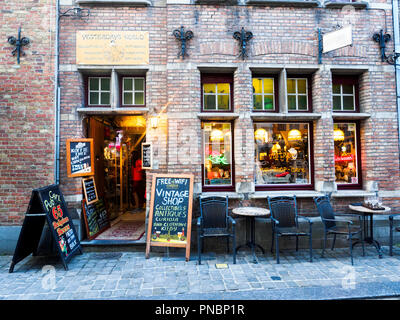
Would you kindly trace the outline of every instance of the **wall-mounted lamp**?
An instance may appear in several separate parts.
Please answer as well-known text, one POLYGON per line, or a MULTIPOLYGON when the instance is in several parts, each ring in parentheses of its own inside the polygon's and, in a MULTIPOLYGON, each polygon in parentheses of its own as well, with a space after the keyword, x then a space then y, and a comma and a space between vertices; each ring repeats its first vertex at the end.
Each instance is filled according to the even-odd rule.
POLYGON ((29 38, 25 37, 22 37, 21 39, 21 29, 19 26, 18 33, 18 38, 16 38, 13 36, 8 37, 7 41, 12 45, 13 45, 17 47, 12 51, 12 55, 14 56, 17 55, 17 61, 19 65, 20 63, 20 56, 23 55, 24 57, 25 53, 22 51, 22 47, 28 45, 30 42, 29 38))
POLYGON ((158 117, 151 117, 150 120, 150 127, 154 129, 156 129, 158 126, 158 117))
POLYGON ((90 14, 90 10, 88 9, 83 9, 78 7, 74 7, 69 9, 64 12, 60 12, 59 15, 59 17, 66 16, 68 16, 79 19, 83 17, 88 17, 90 14))
POLYGON ((246 30, 242 27, 241 31, 238 31, 234 32, 233 37, 233 38, 239 41, 240 48, 240 52, 239 57, 243 57, 242 58, 244 61, 245 57, 248 57, 247 52, 247 42, 251 40, 253 37, 253 36, 252 32, 248 31, 244 31, 246 30))
POLYGON ((383 30, 380 30, 380 32, 373 35, 373 40, 378 43, 379 43, 381 54, 381 61, 383 62, 387 61, 386 62, 392 65, 396 64, 396 59, 400 57, 400 53, 398 53, 394 52, 394 53, 390 55, 386 55, 385 51, 386 47, 386 42, 388 42, 391 38, 390 34, 384 33, 386 34, 383 34, 383 30))
POLYGON ((181 42, 181 49, 179 53, 178 54, 178 59, 181 55, 183 60, 184 59, 188 55, 186 51, 186 42, 191 39, 192 39, 194 35, 192 31, 190 30, 185 31, 183 26, 181 26, 180 29, 175 29, 173 32, 174 37, 181 42))

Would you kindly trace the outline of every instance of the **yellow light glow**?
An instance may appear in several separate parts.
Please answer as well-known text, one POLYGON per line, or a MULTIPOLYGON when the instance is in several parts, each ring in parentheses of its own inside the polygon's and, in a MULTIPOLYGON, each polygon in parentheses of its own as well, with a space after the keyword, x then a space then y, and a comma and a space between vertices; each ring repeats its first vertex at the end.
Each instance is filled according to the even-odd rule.
POLYGON ((343 131, 339 129, 335 129, 334 132, 334 141, 344 141, 344 133, 343 131))
POLYGON ((289 131, 288 136, 288 140, 290 141, 294 141, 301 140, 302 136, 301 137, 301 133, 300 131, 296 129, 293 129, 289 131))
POLYGON ((273 153, 277 153, 280 149, 281 151, 281 147, 277 142, 274 146, 273 144, 272 151, 273 153))
POLYGON ((267 141, 268 139, 268 134, 266 130, 262 128, 255 130, 255 139, 260 141, 263 142, 267 141))
POLYGON ((224 138, 223 132, 221 130, 215 129, 211 131, 210 138, 211 141, 222 141, 224 138))

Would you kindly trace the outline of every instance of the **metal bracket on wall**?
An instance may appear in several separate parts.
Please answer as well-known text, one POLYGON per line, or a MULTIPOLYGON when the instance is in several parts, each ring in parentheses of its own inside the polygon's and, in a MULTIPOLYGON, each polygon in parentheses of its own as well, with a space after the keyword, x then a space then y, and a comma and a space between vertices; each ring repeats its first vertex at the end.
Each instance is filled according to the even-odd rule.
POLYGON ((386 49, 386 42, 390 41, 391 37, 390 34, 385 33, 384 35, 383 30, 380 30, 380 32, 373 35, 373 40, 379 44, 381 55, 381 61, 384 62, 386 61, 389 64, 393 65, 396 63, 396 59, 400 57, 400 53, 398 53, 394 52, 394 53, 390 55, 386 55, 385 51, 386 49))
POLYGON ((173 32, 174 37, 181 42, 181 49, 177 57, 179 58, 181 55, 183 60, 186 57, 184 56, 189 56, 186 51, 186 41, 187 41, 193 38, 194 35, 192 31, 190 30, 184 31, 184 27, 182 26, 181 25, 180 29, 175 29, 173 32))
POLYGON ((253 38, 253 36, 252 32, 248 31, 244 31, 246 30, 242 27, 241 31, 238 31, 234 32, 233 37, 235 39, 239 41, 240 47, 240 52, 239 57, 243 57, 242 58, 244 61, 245 57, 248 57, 247 52, 247 42, 253 38))
POLYGON ((21 27, 19 27, 18 32, 18 38, 16 38, 13 36, 8 37, 7 41, 12 45, 16 46, 16 48, 12 51, 12 55, 14 56, 17 55, 17 61, 19 65, 20 63, 20 56, 23 55, 24 57, 25 53, 22 51, 22 47, 28 45, 30 42, 29 38, 25 37, 22 37, 21 39, 21 27))
POLYGON ((322 60, 323 46, 322 33, 320 28, 318 28, 318 64, 322 64, 322 60))

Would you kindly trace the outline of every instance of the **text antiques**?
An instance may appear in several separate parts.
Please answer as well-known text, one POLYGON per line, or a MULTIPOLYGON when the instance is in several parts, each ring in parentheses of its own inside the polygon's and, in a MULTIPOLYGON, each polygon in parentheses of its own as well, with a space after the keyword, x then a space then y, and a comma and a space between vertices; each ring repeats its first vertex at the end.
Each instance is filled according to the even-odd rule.
POLYGON ((146 258, 149 258, 150 247, 154 246, 177 247, 186 248, 186 261, 188 261, 190 256, 190 246, 193 192, 193 175, 167 174, 155 174, 153 177, 149 217, 147 234, 146 249, 146 258))
POLYGON ((79 240, 71 218, 69 215, 64 199, 58 185, 51 185, 46 187, 33 190, 31 197, 21 230, 13 257, 9 272, 13 272, 15 264, 19 262, 29 255, 37 253, 39 243, 46 221, 51 234, 51 237, 55 244, 63 265, 66 270, 68 270, 67 263, 76 252, 82 253, 79 240))

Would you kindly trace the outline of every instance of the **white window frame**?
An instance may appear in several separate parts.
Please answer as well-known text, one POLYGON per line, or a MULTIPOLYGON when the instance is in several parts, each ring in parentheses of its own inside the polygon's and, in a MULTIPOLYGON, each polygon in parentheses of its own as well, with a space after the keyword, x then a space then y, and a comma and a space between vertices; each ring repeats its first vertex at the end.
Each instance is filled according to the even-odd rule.
POLYGON ((342 108, 338 109, 333 109, 333 98, 332 101, 332 111, 335 112, 345 111, 346 112, 356 111, 356 96, 355 87, 354 83, 352 86, 353 90, 353 93, 351 94, 344 94, 343 91, 343 83, 339 83, 338 85, 340 86, 340 93, 333 93, 333 89, 332 92, 332 98, 336 96, 336 97, 340 97, 341 104, 340 107, 342 108), (351 110, 344 110, 343 105, 343 97, 346 97, 344 96, 351 97, 352 95, 353 99, 353 109, 351 110))
POLYGON ((122 105, 124 106, 129 105, 139 105, 144 106, 145 104, 145 77, 122 77, 122 105), (124 94, 126 93, 132 93, 132 98, 133 104, 125 104, 124 94), (142 79, 143 81, 143 90, 136 90, 135 87, 135 80, 138 79, 142 79), (140 104, 136 103, 135 97, 135 93, 143 93, 143 104, 140 104), (132 90, 125 90, 125 84, 124 80, 126 79, 132 79, 132 90))
POLYGON ((226 82, 221 82, 217 83, 202 83, 203 97, 203 111, 213 111, 211 110, 220 111, 227 111, 225 112, 231 111, 231 84, 226 82), (216 105, 216 109, 206 109, 205 106, 205 97, 208 96, 215 96, 216 105), (218 96, 228 96, 228 109, 219 109, 218 106, 218 96), (218 93, 218 84, 228 84, 229 86, 229 92, 227 93, 218 93), (204 90, 204 85, 209 85, 211 84, 215 84, 215 93, 205 93, 204 90))
POLYGON ((287 78, 287 80, 295 80, 295 86, 296 92, 294 93, 288 93, 287 91, 287 97, 292 96, 293 96, 297 99, 295 99, 296 103, 296 109, 289 109, 289 104, 288 107, 288 111, 290 112, 299 111, 305 111, 303 112, 309 111, 308 86, 308 79, 306 78, 295 78, 289 77, 291 78, 287 78), (298 93, 298 80, 306 80, 306 93, 298 93), (307 108, 304 110, 303 109, 299 109, 298 104, 298 97, 300 96, 305 96, 306 98, 306 102, 307 108))
POLYGON ((111 105, 111 77, 103 76, 105 77, 88 77, 88 105, 91 106, 100 106, 104 105, 109 106, 111 105), (110 81, 110 90, 102 90, 101 87, 101 79, 109 79, 110 81), (102 104, 101 101, 101 93, 109 93, 110 97, 110 100, 108 104, 102 104), (97 90, 91 90, 90 88, 90 84, 93 78, 98 80, 99 89, 97 90), (90 98, 90 94, 95 92, 99 94, 98 102, 97 104, 93 103, 91 103, 90 98))
POLYGON ((253 110, 258 111, 266 111, 270 112, 272 111, 276 111, 275 92, 275 79, 270 77, 253 77, 252 80, 253 82, 253 79, 261 79, 262 81, 262 93, 253 93, 253 110), (264 108, 264 96, 266 95, 270 96, 272 94, 270 93, 264 93, 264 81, 265 79, 272 80, 273 88, 272 96, 273 98, 273 109, 269 110, 264 108), (255 109, 254 106, 254 97, 256 96, 260 96, 261 94, 262 100, 262 109, 255 109))

